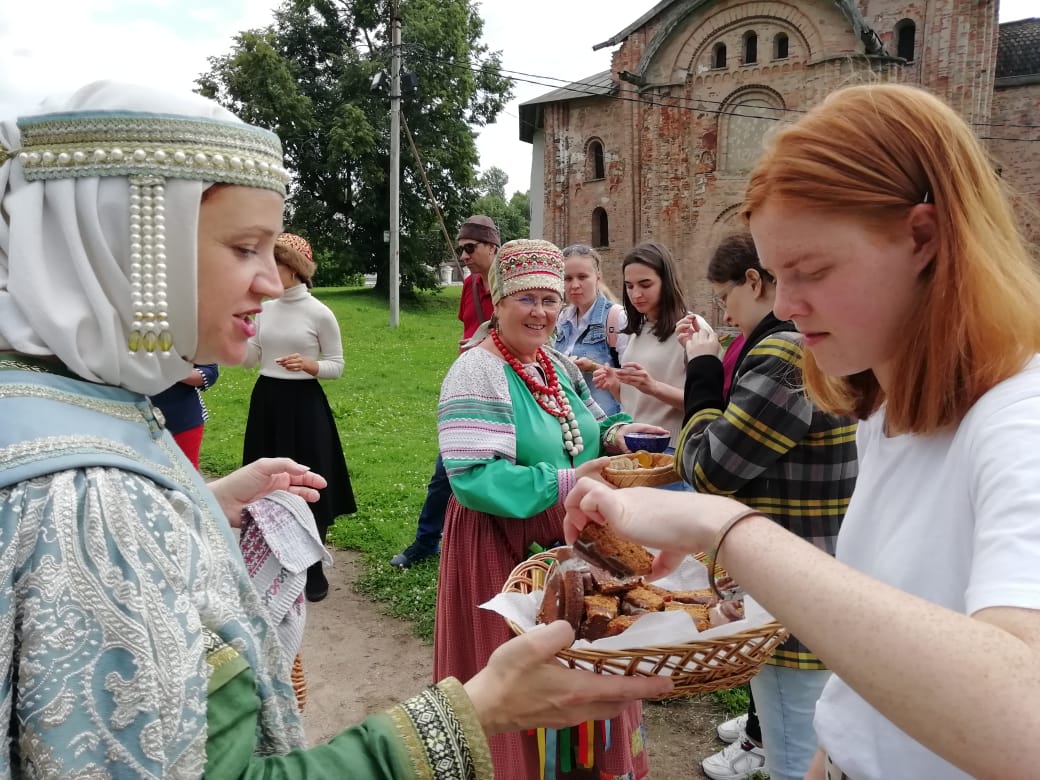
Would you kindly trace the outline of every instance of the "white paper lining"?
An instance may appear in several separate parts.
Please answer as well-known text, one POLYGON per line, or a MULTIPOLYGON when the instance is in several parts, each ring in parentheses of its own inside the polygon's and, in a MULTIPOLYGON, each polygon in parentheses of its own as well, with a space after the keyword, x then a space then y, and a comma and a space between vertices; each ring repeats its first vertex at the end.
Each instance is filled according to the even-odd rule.
MULTIPOLYGON (((712 628, 704 632, 698 632, 691 616, 681 609, 644 614, 631 626, 620 634, 591 642, 579 639, 572 644, 571 649, 621 650, 654 647, 664 648, 708 639, 728 636, 773 622, 774 618, 750 596, 744 595, 745 615, 744 619, 712 628)), ((528 594, 512 593, 500 593, 480 607, 498 613, 518 626, 525 632, 537 628, 536 617, 541 606, 544 590, 537 590, 528 594)), ((674 573, 653 582, 657 586, 671 590, 696 590, 709 588, 707 567, 689 555, 674 573)))

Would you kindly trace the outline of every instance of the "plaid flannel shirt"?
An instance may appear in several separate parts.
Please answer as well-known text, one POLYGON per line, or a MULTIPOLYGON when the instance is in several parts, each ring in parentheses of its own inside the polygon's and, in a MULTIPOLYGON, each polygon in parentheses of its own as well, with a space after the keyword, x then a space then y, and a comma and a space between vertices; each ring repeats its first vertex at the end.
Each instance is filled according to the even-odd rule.
MULTIPOLYGON (((749 337, 737 366, 728 402, 722 399, 722 363, 714 356, 697 357, 689 363, 685 391, 685 422, 677 444, 676 469, 699 492, 729 495, 764 513, 789 530, 833 556, 837 534, 853 490, 857 469, 854 420, 827 414, 815 407, 803 393, 800 365, 802 354, 801 337, 790 325, 769 315, 749 337)), ((795 668, 822 669, 825 665, 793 636, 777 649, 769 663, 795 668)))

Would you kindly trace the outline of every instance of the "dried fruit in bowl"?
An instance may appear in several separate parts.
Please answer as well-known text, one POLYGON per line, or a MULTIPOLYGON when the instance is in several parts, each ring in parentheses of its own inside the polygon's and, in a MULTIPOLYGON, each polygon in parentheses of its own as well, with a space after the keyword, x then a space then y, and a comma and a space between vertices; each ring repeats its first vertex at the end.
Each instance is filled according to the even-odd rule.
POLYGON ((652 468, 654 465, 654 461, 652 456, 648 451, 641 450, 634 453, 632 457, 637 461, 639 468, 652 468))

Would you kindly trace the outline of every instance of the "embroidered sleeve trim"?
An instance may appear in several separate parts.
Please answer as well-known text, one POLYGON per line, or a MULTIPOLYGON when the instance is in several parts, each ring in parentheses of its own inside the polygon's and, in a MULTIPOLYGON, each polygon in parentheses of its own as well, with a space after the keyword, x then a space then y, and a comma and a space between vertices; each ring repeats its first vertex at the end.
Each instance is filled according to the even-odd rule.
POLYGON ((460 683, 452 677, 418 694, 389 712, 390 716, 405 746, 417 778, 443 780, 490 780, 493 776, 493 770, 485 736, 475 712, 460 683))

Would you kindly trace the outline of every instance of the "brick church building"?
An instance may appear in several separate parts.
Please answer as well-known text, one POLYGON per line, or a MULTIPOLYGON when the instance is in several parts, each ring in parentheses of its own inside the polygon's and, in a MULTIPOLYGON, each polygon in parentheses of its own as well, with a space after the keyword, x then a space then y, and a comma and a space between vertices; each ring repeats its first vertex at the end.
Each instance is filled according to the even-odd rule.
MULTIPOLYGON (((663 0, 619 33, 592 48, 614 47, 611 69, 524 103, 520 111, 520 138, 533 144, 531 233, 563 246, 579 242, 595 245, 605 260, 605 280, 620 294, 620 262, 630 246, 652 236, 669 246, 679 260, 690 307, 718 323, 704 276, 708 255, 720 235, 739 226, 737 215, 747 174, 761 151, 764 134, 778 121, 790 121, 838 86, 875 80, 917 84, 949 101, 984 139, 1004 178, 1034 207, 1040 207, 1040 18, 999 24, 997 0, 663 0)), ((1040 240, 1040 224, 1022 213, 1029 235, 1040 240)))

